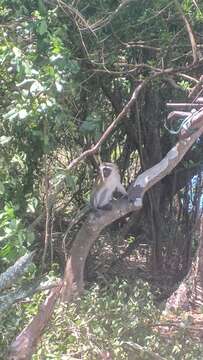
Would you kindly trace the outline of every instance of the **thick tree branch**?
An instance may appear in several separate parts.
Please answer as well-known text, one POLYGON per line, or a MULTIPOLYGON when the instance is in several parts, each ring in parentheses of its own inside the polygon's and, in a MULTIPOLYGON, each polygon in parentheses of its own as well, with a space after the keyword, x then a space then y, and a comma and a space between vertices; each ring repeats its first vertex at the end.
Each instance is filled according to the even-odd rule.
POLYGON ((54 306, 59 296, 61 287, 62 285, 62 281, 59 286, 54 288, 41 306, 38 313, 31 322, 17 337, 11 345, 9 353, 8 360, 30 360, 34 352, 42 334, 44 329, 48 323, 54 310, 54 306))

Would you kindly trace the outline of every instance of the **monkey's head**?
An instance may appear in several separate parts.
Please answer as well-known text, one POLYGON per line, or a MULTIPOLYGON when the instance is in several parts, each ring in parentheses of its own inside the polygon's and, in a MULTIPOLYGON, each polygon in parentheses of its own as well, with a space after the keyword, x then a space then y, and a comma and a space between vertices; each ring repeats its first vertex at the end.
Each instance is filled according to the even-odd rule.
POLYGON ((118 169, 117 165, 116 165, 112 163, 109 163, 105 162, 107 163, 102 163, 100 166, 100 171, 103 177, 104 178, 108 178, 111 174, 113 172, 117 172, 118 170, 118 169))

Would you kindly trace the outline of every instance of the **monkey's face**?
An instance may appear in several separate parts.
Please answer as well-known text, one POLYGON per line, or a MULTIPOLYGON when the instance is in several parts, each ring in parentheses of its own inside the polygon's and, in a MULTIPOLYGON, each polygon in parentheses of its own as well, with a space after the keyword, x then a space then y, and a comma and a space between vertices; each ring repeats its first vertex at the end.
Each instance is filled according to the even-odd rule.
POLYGON ((100 165, 100 175, 104 182, 105 178, 106 180, 111 178, 112 176, 117 174, 117 173, 119 174, 117 165, 113 164, 114 163, 105 162, 100 165))
POLYGON ((110 177, 108 176, 111 174, 112 170, 110 167, 102 167, 101 171, 102 171, 104 178, 110 177))

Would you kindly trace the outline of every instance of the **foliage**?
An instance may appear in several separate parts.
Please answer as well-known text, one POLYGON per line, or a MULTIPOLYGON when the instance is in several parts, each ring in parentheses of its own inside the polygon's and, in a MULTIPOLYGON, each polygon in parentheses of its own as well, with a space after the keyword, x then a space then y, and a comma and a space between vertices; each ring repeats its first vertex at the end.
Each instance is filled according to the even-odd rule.
MULTIPOLYGON (((49 359, 64 359, 74 357, 79 357, 83 359, 100 359, 102 354, 109 352, 113 359, 150 359, 152 358, 147 351, 151 351, 157 353, 164 358, 168 360, 179 360, 186 359, 197 360, 202 358, 203 350, 201 346, 190 338, 186 329, 186 322, 182 327, 174 336, 161 337, 156 330, 156 324, 161 323, 160 316, 160 312, 153 303, 153 298, 147 284, 141 281, 137 281, 133 288, 125 282, 116 281, 115 283, 104 288, 100 288, 95 286, 85 292, 85 296, 76 303, 69 306, 68 308, 60 306, 56 309, 52 322, 43 337, 43 341, 39 346, 37 353, 32 358, 36 360, 44 358, 49 359), (138 351, 133 348, 133 344, 138 344, 143 347, 143 351, 138 351)), ((16 310, 4 315, 0 323, 1 331, 3 335, 0 346, 5 349, 9 343, 11 338, 29 321, 37 310, 37 303, 42 301, 42 295, 35 295, 35 301, 24 305, 16 306, 16 310)))
POLYGON ((30 231, 25 228, 19 218, 15 217, 15 210, 11 204, 7 204, 4 209, 0 214, 0 245, 1 243, 0 252, 1 263, 0 270, 2 271, 11 263, 15 262, 18 258, 26 252, 26 249, 30 247, 34 240, 34 234, 30 231))
MULTIPOLYGON (((93 159, 73 170, 71 174, 67 172, 67 165, 80 153, 94 144, 127 102, 134 89, 142 81, 166 68, 176 70, 149 83, 140 96, 135 106, 101 147, 101 160, 116 161, 120 166, 125 186, 140 172, 158 162, 176 140, 169 135, 163 125, 167 114, 165 105, 169 100, 186 101, 188 94, 201 74, 202 68, 197 66, 177 73, 179 67, 183 68, 193 63, 190 39, 188 33, 173 1, 161 0, 132 1, 98 0, 72 2, 68 0, 60 1, 3 0, 0 5, 1 26, 0 31, 0 209, 0 270, 3 271, 28 249, 37 247, 39 240, 44 239, 45 225, 43 221, 34 235, 29 226, 46 207, 46 200, 59 182, 64 180, 65 191, 57 194, 55 208, 47 232, 54 246, 50 257, 58 257, 58 253, 68 220, 87 199, 92 184, 95 167, 93 159), (56 240, 50 237, 54 233, 58 236, 56 240)), ((128 285, 117 283, 106 290, 92 289, 79 304, 71 306, 69 310, 58 308, 53 325, 58 339, 52 330, 44 336, 44 342, 35 358, 40 358, 44 352, 47 358, 61 358, 67 348, 70 356, 77 348, 84 358, 99 356, 100 351, 109 350, 117 358, 133 357, 129 342, 135 342, 170 359, 181 359, 181 352, 185 351, 185 358, 198 359, 199 353, 181 333, 176 346, 175 339, 166 345, 152 327, 158 316, 147 287, 138 283, 132 296, 129 292, 128 285)), ((178 264, 183 270, 188 268, 192 246, 191 230, 195 222, 195 216, 198 212, 200 181, 191 182, 195 174, 200 179, 202 160, 202 142, 201 138, 177 169, 146 197, 140 220, 135 220, 126 236, 136 240, 142 238, 152 249, 152 255, 164 252, 171 267, 173 253, 177 254, 178 264)), ((3 344, 7 344, 35 309, 36 304, 16 306, 17 314, 12 310, 0 326, 5 326, 3 344)), ((202 42, 203 4, 192 0, 182 0, 181 6, 193 29, 198 45, 198 53, 201 57, 202 42)), ((162 266, 161 259, 156 258, 154 263, 162 266)), ((36 296, 34 302, 38 302, 40 297, 36 296)), ((115 224, 116 230, 120 229, 119 224, 115 224)), ((59 258, 64 258, 64 254, 59 254, 59 258)))
POLYGON ((7 349, 13 339, 23 327, 26 323, 27 322, 31 320, 33 316, 37 311, 39 303, 43 300, 43 295, 35 295, 35 302, 28 303, 25 305, 17 305, 11 309, 10 309, 3 314, 1 314, 0 323, 0 346, 2 350, 2 352, 0 355, 0 359, 5 359, 7 355, 7 349))
POLYGON ((136 281, 133 288, 125 282, 114 281, 114 283, 100 290, 99 286, 95 286, 86 292, 84 297, 67 308, 61 307, 57 309, 52 323, 43 338, 43 343, 39 348, 37 354, 32 357, 36 360, 45 355, 47 359, 62 359, 68 357, 81 357, 84 359, 100 359, 102 354, 109 352, 113 359, 150 359, 153 357, 147 351, 157 353, 168 360, 179 360, 186 359, 197 360, 202 358, 203 350, 199 343, 195 343, 191 338, 186 328, 188 322, 183 323, 182 328, 168 339, 162 338, 156 330, 156 326, 161 320, 161 313, 155 304, 148 284, 142 281, 136 281), (143 351, 135 351, 132 344, 138 344, 143 347, 143 351))

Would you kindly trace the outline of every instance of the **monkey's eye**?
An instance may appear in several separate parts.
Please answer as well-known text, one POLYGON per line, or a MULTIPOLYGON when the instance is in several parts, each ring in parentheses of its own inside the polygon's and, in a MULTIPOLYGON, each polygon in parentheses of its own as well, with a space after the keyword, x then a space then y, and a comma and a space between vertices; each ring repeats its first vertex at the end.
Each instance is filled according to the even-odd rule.
POLYGON ((105 178, 109 176, 111 173, 111 169, 107 167, 105 167, 101 170, 103 171, 103 175, 105 178))

